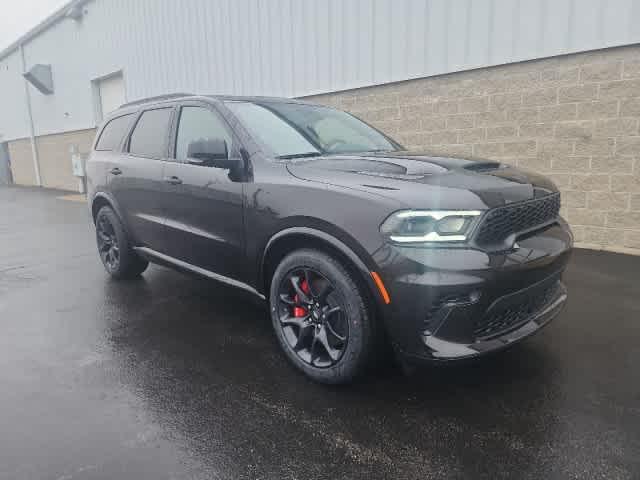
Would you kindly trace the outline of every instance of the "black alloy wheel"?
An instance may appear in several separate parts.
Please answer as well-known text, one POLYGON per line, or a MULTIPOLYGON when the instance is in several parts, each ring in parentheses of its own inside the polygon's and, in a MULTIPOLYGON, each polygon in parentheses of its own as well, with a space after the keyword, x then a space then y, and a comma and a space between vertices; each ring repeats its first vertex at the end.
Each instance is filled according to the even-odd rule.
POLYGON ((344 300, 332 282, 319 272, 311 267, 300 267, 289 271, 282 280, 278 289, 278 299, 277 314, 284 339, 292 351, 306 364, 316 368, 330 368, 339 362, 348 346, 349 338, 349 324, 344 300))
POLYGON ((327 384, 343 384, 351 382, 365 372, 371 364, 380 339, 368 294, 358 281, 355 273, 348 268, 343 259, 339 259, 326 252, 310 248, 302 248, 291 252, 280 261, 272 274, 269 289, 269 298, 271 318, 277 340, 289 361, 312 380, 327 384))
POLYGON ((110 272, 117 271, 120 263, 120 250, 116 233, 114 227, 106 215, 102 215, 97 218, 96 230, 98 247, 100 256, 104 264, 110 272))
POLYGON ((98 212, 95 219, 97 245, 100 258, 107 272, 115 279, 123 279, 134 278, 140 275, 148 266, 148 262, 137 254, 133 248, 120 219, 113 209, 109 206, 104 206, 98 212))

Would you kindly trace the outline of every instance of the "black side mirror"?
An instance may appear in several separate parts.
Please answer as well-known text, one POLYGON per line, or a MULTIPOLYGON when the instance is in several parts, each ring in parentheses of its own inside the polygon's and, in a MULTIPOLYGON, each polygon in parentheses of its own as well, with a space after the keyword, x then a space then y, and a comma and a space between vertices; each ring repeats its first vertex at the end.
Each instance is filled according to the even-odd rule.
POLYGON ((217 168, 230 169, 234 168, 240 163, 240 159, 229 159, 228 147, 226 141, 222 139, 202 139, 191 142, 188 147, 187 156, 187 160, 190 164, 217 168))

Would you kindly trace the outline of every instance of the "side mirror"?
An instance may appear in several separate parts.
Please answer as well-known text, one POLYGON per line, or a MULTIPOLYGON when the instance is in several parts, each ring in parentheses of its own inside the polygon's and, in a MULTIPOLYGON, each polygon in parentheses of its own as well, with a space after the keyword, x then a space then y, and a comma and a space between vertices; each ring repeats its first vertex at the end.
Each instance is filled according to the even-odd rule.
POLYGON ((228 149, 226 140, 221 139, 201 139, 190 143, 188 147, 187 156, 187 160, 190 164, 217 168, 230 169, 234 168, 240 163, 240 159, 229 159, 228 149))

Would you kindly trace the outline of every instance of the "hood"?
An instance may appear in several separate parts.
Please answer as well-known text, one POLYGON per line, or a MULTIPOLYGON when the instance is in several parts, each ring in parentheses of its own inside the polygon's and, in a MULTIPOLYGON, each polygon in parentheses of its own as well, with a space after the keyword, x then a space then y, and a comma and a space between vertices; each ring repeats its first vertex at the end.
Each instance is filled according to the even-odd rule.
POLYGON ((405 204, 410 208, 473 209, 486 209, 543 196, 558 191, 551 181, 540 175, 493 161, 430 156, 424 153, 403 151, 353 155, 328 155, 291 161, 287 166, 290 173, 301 179, 349 188, 385 196, 405 204))

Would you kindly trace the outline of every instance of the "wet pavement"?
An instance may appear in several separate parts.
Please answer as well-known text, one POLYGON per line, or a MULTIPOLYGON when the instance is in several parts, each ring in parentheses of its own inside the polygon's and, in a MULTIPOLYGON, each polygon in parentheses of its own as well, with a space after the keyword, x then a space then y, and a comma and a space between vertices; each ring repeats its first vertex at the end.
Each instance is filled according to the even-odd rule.
POLYGON ((554 323, 538 335, 506 353, 466 365, 426 369, 407 379, 394 367, 382 369, 352 386, 336 388, 313 384, 287 364, 277 347, 264 306, 247 294, 207 281, 153 266, 138 280, 121 283, 110 281, 99 262, 85 204, 57 198, 62 192, 0 187, 0 479, 301 479, 324 478, 366 479, 493 478, 640 478, 640 257, 576 250, 565 279, 571 295, 566 310, 554 323))

